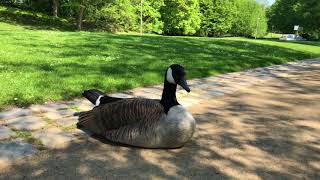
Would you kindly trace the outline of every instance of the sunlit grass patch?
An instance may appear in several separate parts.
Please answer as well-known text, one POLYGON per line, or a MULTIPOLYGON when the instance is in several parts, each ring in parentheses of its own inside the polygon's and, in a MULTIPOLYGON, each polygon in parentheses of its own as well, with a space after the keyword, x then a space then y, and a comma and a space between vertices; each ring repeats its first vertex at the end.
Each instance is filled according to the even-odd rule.
POLYGON ((81 92, 85 89, 97 88, 105 92, 115 92, 142 86, 158 84, 163 82, 164 71, 170 64, 179 63, 186 67, 188 79, 213 75, 278 64, 320 56, 320 42, 283 42, 266 39, 260 40, 241 38, 214 38, 192 37, 174 37, 150 35, 144 36, 133 34, 113 34, 97 32, 64 32, 45 30, 27 30, 11 24, 0 22, 0 36, 0 88, 0 109, 9 105, 26 106, 32 104, 60 100, 67 100, 81 96, 81 92))

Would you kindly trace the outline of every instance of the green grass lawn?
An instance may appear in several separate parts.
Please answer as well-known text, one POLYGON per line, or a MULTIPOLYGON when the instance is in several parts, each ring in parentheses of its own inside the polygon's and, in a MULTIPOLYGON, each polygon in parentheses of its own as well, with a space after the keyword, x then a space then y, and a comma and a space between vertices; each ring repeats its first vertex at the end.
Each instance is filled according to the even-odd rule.
POLYGON ((315 57, 320 57, 320 42, 297 43, 283 42, 268 40, 257 40, 241 38, 208 38, 186 37, 170 37, 150 35, 140 36, 131 34, 115 34, 92 32, 67 32, 44 30, 31 30, 19 24, 14 25, 6 22, 0 22, 0 109, 13 105, 24 106, 34 103, 42 103, 47 101, 64 100, 80 96, 82 90, 90 88, 97 88, 107 92, 119 91, 136 87, 162 83, 164 71, 169 64, 178 63, 184 65, 188 72, 188 78, 203 77, 217 74, 243 70, 251 68, 266 66, 315 57))

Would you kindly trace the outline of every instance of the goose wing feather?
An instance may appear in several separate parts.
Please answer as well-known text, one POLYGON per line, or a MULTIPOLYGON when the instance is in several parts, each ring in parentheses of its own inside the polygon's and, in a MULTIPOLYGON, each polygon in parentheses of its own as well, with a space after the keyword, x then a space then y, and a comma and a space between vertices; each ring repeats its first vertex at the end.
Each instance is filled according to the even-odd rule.
POLYGON ((160 120, 165 114, 164 109, 159 100, 146 99, 138 98, 132 98, 130 99, 125 99, 110 103, 99 106, 91 110, 84 113, 79 116, 79 124, 98 134, 105 135, 106 131, 118 129, 125 126, 132 126, 138 123, 145 124, 147 125, 160 120))

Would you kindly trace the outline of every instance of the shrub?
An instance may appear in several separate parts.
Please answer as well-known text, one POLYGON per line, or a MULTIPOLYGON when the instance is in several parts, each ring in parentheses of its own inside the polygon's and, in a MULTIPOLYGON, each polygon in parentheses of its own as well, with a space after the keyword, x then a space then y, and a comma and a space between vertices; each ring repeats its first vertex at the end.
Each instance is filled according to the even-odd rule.
POLYGON ((97 10, 92 19, 95 20, 97 26, 103 30, 112 31, 112 32, 137 30, 137 20, 138 16, 137 15, 136 10, 130 0, 115 0, 115 1, 108 3, 99 10, 97 10))
MULTIPOLYGON (((143 30, 144 32, 162 34, 163 32, 163 28, 164 24, 161 18, 161 15, 160 10, 164 5, 164 1, 162 0, 145 0, 143 6, 143 30)), ((141 13, 140 12, 140 7, 141 6, 137 5, 137 12, 141 13)))
POLYGON ((198 32, 199 36, 222 36, 229 32, 231 29, 234 19, 235 12, 235 8, 234 4, 232 0, 200 0, 201 23, 201 26, 198 32))
POLYGON ((201 20, 200 17, 200 12, 198 0, 164 0, 164 5, 161 9, 161 13, 162 19, 164 23, 164 34, 171 35, 191 35, 195 34, 198 29, 199 29, 201 20))
POLYGON ((236 0, 236 12, 234 21, 231 32, 233 35, 251 37, 255 36, 259 37, 263 37, 267 32, 267 20, 264 8, 263 6, 259 4, 254 0, 236 0))

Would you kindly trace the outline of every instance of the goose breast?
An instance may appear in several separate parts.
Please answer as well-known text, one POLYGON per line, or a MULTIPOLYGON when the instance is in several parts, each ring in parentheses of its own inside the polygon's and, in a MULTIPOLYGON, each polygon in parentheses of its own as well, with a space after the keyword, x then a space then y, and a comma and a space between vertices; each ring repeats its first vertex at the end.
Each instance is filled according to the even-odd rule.
POLYGON ((162 142, 165 146, 172 147, 179 147, 184 145, 193 135, 195 131, 196 125, 195 119, 193 117, 183 106, 179 105, 175 106, 173 106, 169 111, 166 117, 161 121, 159 121, 158 133, 162 138, 162 142))

